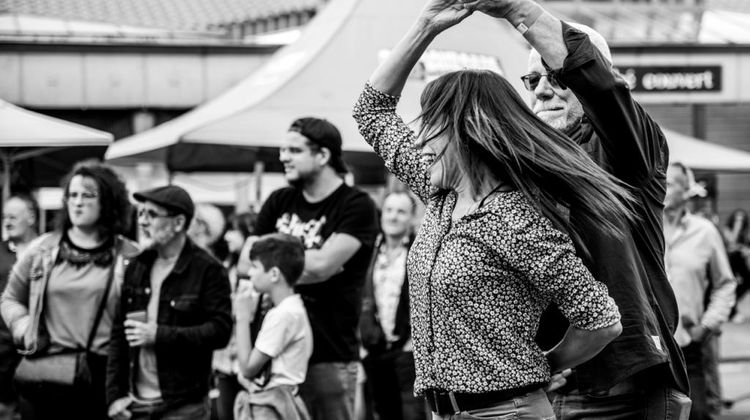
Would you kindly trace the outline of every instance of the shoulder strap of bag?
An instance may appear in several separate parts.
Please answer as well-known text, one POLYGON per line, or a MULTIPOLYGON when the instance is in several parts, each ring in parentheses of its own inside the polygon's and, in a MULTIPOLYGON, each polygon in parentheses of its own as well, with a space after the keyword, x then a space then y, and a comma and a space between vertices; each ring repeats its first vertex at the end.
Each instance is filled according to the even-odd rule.
POLYGON ((115 267, 118 262, 118 254, 113 250, 113 260, 107 277, 107 281, 103 296, 98 307, 95 319, 89 334, 85 350, 86 352, 90 351, 92 345, 107 303, 112 284, 114 280, 114 275, 115 267))

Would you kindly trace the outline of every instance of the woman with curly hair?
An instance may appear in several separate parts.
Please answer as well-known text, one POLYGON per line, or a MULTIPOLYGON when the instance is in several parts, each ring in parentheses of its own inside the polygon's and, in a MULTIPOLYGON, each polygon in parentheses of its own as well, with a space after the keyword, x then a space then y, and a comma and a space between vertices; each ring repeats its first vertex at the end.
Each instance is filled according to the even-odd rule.
POLYGON ((35 240, 14 265, 0 307, 18 348, 25 357, 16 373, 20 393, 34 409, 34 418, 39 420, 57 418, 100 419, 106 418, 105 390, 106 362, 111 325, 119 293, 126 260, 138 252, 135 244, 121 236, 128 226, 130 206, 125 186, 111 168, 100 164, 81 164, 74 167, 63 183, 63 209, 58 220, 58 229, 35 240), (38 365, 40 360, 66 353, 83 353, 81 365, 87 365, 89 373, 77 375, 74 383, 63 383, 49 367, 43 367, 40 377, 30 378, 20 373, 38 365))

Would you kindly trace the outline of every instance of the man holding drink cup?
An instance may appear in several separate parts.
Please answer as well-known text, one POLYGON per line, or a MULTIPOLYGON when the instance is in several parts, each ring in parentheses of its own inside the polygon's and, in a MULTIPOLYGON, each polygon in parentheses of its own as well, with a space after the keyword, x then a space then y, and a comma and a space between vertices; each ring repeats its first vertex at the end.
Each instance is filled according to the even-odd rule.
POLYGON ((142 252, 126 269, 119 310, 114 321, 107 373, 107 399, 109 406, 109 416, 115 419, 166 419, 177 418, 208 419, 210 414, 208 395, 213 351, 227 345, 231 332, 231 306, 229 280, 221 264, 189 239, 186 232, 194 212, 194 205, 188 193, 179 187, 171 185, 133 194, 139 203, 138 222, 142 252))

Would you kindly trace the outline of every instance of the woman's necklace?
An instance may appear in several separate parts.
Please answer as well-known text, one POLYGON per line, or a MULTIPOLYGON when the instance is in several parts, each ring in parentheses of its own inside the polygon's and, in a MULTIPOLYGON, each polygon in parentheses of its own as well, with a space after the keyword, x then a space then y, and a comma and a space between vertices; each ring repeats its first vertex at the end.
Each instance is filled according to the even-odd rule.
POLYGON ((470 214, 481 209, 485 205, 487 200, 493 195, 497 192, 501 190, 505 185, 504 183, 500 183, 484 196, 483 196, 481 200, 477 201, 468 208, 465 214, 466 215, 470 214))

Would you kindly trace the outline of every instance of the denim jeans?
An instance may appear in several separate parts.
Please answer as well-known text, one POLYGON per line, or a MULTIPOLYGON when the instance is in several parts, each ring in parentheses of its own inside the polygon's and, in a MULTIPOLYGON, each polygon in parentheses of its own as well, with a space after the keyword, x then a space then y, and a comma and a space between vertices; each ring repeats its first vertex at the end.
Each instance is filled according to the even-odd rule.
POLYGON ((367 375, 367 387, 373 399, 374 407, 380 419, 399 420, 425 420, 425 403, 423 398, 414 396, 415 367, 413 353, 403 351, 399 349, 380 355, 370 355, 362 361, 367 375))
POLYGON ((299 388, 300 394, 313 420, 354 420, 354 406, 357 383, 358 362, 332 362, 330 363, 317 363, 309 366, 305 381, 299 388))
POLYGON ((235 399, 239 391, 243 389, 239 383, 236 374, 231 374, 215 371, 214 374, 214 380, 215 388, 220 392, 217 398, 212 401, 215 409, 217 420, 233 420, 234 416, 234 407, 235 399))
POLYGON ((719 334, 711 334, 705 341, 703 347, 703 362, 706 379, 706 410, 710 418, 718 418, 721 412, 722 406, 722 392, 719 373, 719 334))
POLYGON ((439 415, 433 412, 433 420, 555 420, 554 413, 547 396, 541 389, 531 392, 523 396, 500 402, 487 407, 473 410, 465 411, 455 414, 439 415))
POLYGON ((555 394, 553 405, 555 414, 558 420, 594 419, 641 420, 687 420, 689 415, 690 399, 684 394, 668 386, 661 384, 650 386, 646 383, 637 384, 632 378, 622 382, 603 392, 587 394, 579 393, 576 389, 568 394, 555 394))
POLYGON ((21 359, 21 355, 17 352, 10 332, 2 319, 0 317, 0 407, 5 406, 11 407, 16 405, 18 398, 13 382, 14 373, 17 366, 21 359))
POLYGON ((721 393, 718 374, 718 336, 712 336, 701 342, 694 342, 682 349, 685 359, 690 383, 692 404, 690 415, 690 420, 712 420, 718 418, 720 410, 721 393))
POLYGON ((175 407, 167 408, 160 404, 140 409, 138 408, 138 404, 134 402, 128 407, 132 415, 131 420, 209 420, 210 416, 210 406, 208 397, 206 397, 199 402, 188 403, 175 407))

